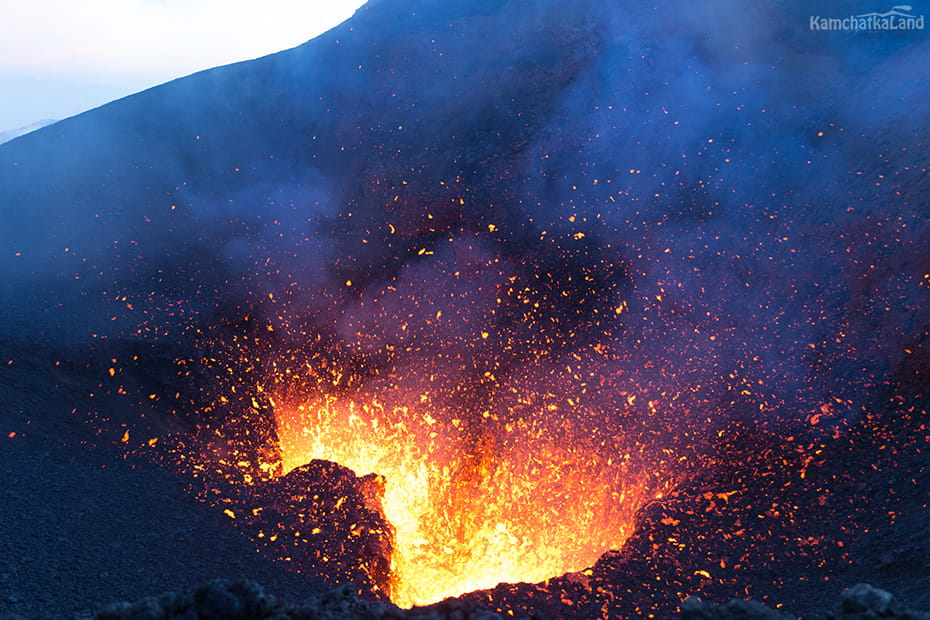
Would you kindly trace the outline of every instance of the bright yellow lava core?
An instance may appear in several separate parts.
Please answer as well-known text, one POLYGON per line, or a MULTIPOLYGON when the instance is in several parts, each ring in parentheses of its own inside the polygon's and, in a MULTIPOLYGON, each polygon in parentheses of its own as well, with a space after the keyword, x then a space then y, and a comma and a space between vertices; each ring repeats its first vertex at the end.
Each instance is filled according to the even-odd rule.
POLYGON ((439 413, 404 407, 387 407, 374 400, 364 403, 329 396, 317 402, 280 408, 276 414, 285 472, 315 459, 327 459, 353 469, 358 476, 376 472, 387 479, 382 508, 396 531, 391 598, 400 607, 423 605, 501 583, 536 582, 591 566, 604 551, 619 547, 631 532, 635 510, 657 493, 647 488, 645 475, 635 471, 628 458, 605 458, 565 437, 551 436, 542 420, 517 420, 477 433, 460 420, 441 420, 439 413))

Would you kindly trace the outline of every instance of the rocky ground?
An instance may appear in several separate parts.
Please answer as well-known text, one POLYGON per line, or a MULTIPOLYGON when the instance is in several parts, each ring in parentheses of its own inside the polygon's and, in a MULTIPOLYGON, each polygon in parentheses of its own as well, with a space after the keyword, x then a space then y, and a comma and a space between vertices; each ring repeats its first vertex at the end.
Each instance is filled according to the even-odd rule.
MULTIPOLYGON (((589 575, 572 575, 539 585, 504 586, 409 614, 385 603, 358 600, 353 587, 330 589, 263 556, 220 510, 195 501, 176 474, 122 449, 120 432, 136 433, 156 422, 152 412, 134 406, 122 412, 95 401, 89 390, 95 370, 56 359, 55 351, 6 345, 0 366, 2 486, 0 490, 0 615, 127 618, 208 617, 359 617, 493 617, 496 612, 542 618, 579 617, 631 617, 654 612, 658 617, 674 617, 683 595, 696 594, 711 602, 681 605, 685 618, 774 618, 786 611, 808 618, 925 618, 907 608, 930 609, 930 536, 926 490, 930 485, 926 426, 920 398, 890 406, 887 413, 833 444, 823 461, 811 465, 806 475, 809 487, 779 495, 784 487, 777 474, 759 472, 750 455, 716 479, 700 481, 643 512, 641 529, 622 552, 606 554, 589 575), (779 520, 776 509, 764 528, 750 526, 736 539, 729 534, 762 501, 800 503, 799 515, 779 520), (854 590, 836 611, 834 596, 860 582, 870 582, 903 598, 905 606, 874 590, 854 590), (727 501, 706 500, 707 490, 743 484, 748 491, 727 501), (729 560, 712 569, 713 581, 694 574, 711 557, 729 560), (734 596, 755 598, 771 608, 737 602, 719 606, 734 596), (234 615, 216 611, 216 597, 239 610, 234 615), (246 577, 264 585, 228 585, 246 577), (687 550, 665 540, 689 540, 687 550), (821 534, 816 541, 800 540, 812 532, 821 534), (87 419, 87 410, 99 411, 99 419, 87 419), (614 593, 605 605, 604 588, 614 593), (663 578, 649 587, 649 576, 663 578), (742 565, 732 559, 743 552, 742 565), (115 601, 141 601, 108 606, 115 601)), ((759 453, 759 462, 776 461, 775 453, 759 453)), ((734 444, 735 455, 749 453, 734 444)))
POLYGON ((52 353, 35 349, 14 349, 0 344, 3 362, 0 371, 0 614, 47 615, 58 617, 83 617, 105 604, 171 590, 181 590, 218 578, 240 578, 244 576, 262 580, 269 592, 289 600, 300 600, 313 591, 313 583, 258 555, 249 541, 226 524, 224 514, 210 511, 185 494, 174 474, 138 459, 123 459, 118 450, 99 438, 80 412, 86 411, 92 400, 82 379, 62 372, 52 353))
MULTIPOLYGON (((506 617, 485 610, 475 609, 460 601, 452 600, 426 608, 403 610, 388 604, 363 600, 356 595, 353 588, 345 586, 324 591, 295 604, 283 604, 253 581, 215 580, 194 590, 181 593, 171 592, 130 602, 111 603, 95 611, 94 620, 153 620, 157 619, 202 620, 212 619, 237 620, 490 620, 506 617)), ((832 620, 930 620, 930 613, 911 609, 899 601, 890 593, 867 584, 859 584, 841 593, 837 604, 826 615, 832 620)), ((795 616, 750 600, 734 599, 718 606, 693 597, 683 602, 680 616, 682 620, 789 620, 795 616)), ((22 616, 12 614, 0 616, 4 620, 23 620, 22 616)))

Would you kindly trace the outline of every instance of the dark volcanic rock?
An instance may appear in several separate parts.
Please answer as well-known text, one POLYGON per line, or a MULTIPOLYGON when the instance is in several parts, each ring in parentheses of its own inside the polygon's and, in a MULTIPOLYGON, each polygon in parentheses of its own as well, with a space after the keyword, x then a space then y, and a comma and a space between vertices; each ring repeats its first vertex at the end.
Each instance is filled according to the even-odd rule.
POLYGON ((122 602, 109 605, 97 611, 94 620, 205 620, 209 618, 219 620, 256 620, 276 617, 279 607, 276 601, 265 593, 262 587, 251 581, 236 581, 216 580, 187 594, 168 593, 155 597, 147 597, 134 602, 122 602))
POLYGON ((258 544, 274 557, 289 563, 301 573, 319 578, 331 584, 354 583, 361 591, 380 598, 387 598, 390 591, 393 528, 385 519, 381 505, 384 489, 384 479, 374 474, 359 477, 350 469, 329 461, 315 460, 281 477, 255 486, 244 504, 249 515, 243 517, 243 526, 258 544))
MULTIPOLYGON (((410 620, 493 620, 505 617, 454 599, 427 607, 403 610, 389 603, 361 599, 354 588, 348 584, 319 592, 299 603, 284 604, 267 595, 261 586, 251 581, 216 580, 189 593, 169 593, 132 602, 119 602, 102 607, 94 615, 95 620, 410 620)), ((866 584, 860 584, 843 592, 838 609, 826 614, 833 620, 928 620, 930 614, 910 609, 900 603, 889 593, 866 584)), ((755 601, 736 599, 717 605, 692 597, 683 602, 680 616, 681 620, 788 620, 796 616, 772 609, 755 601)), ((601 614, 594 614, 587 617, 615 617, 601 614)), ((20 617, 16 616, 0 616, 4 620, 20 617)), ((531 616, 509 616, 519 618, 531 616)))
POLYGON ((458 601, 451 601, 428 608, 404 610, 390 604, 360 598, 352 586, 344 585, 312 596, 300 603, 284 605, 279 603, 265 593, 262 587, 251 581, 230 581, 216 580, 188 594, 169 593, 132 602, 122 602, 109 605, 95 612, 94 620, 406 620, 498 620, 503 617, 486 611, 473 609, 458 601))
POLYGON ((771 609, 757 602, 735 599, 723 605, 714 605, 693 597, 688 599, 682 604, 681 615, 682 620, 790 620, 792 616, 771 609))
POLYGON ((857 584, 842 593, 840 600, 840 609, 830 617, 840 620, 877 620, 883 618, 898 620, 930 620, 930 612, 917 611, 909 608, 900 602, 890 593, 867 584, 857 584))
MULTIPOLYGON (((833 620, 930 620, 930 613, 912 610, 901 603, 890 593, 867 584, 858 584, 841 593, 839 607, 827 613, 827 617, 833 620)), ((681 615, 682 620, 788 620, 794 616, 770 608, 755 601, 735 599, 719 606, 693 597, 688 599, 682 604, 681 615)))
POLYGON ((261 587, 254 583, 247 582, 215 583, 194 592, 194 603, 198 617, 224 618, 228 620, 247 620, 253 618, 260 618, 269 616, 277 606, 273 598, 267 596, 261 587))

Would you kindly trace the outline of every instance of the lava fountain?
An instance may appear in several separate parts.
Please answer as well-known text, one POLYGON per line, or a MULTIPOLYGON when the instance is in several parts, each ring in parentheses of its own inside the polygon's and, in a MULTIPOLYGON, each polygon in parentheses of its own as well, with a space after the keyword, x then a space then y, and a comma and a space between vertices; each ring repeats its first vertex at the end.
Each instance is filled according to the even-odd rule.
POLYGON ((385 477, 384 514, 395 529, 391 599, 401 607, 427 604, 503 582, 535 582, 588 567, 605 551, 619 547, 632 531, 635 510, 667 488, 640 470, 629 454, 610 458, 566 429, 558 429, 531 417, 503 424, 488 412, 483 417, 483 429, 477 437, 459 418, 443 424, 440 414, 422 406, 389 406, 375 398, 365 401, 329 396, 316 401, 278 407, 276 415, 285 472, 317 458, 334 461, 362 474, 376 473, 385 477))

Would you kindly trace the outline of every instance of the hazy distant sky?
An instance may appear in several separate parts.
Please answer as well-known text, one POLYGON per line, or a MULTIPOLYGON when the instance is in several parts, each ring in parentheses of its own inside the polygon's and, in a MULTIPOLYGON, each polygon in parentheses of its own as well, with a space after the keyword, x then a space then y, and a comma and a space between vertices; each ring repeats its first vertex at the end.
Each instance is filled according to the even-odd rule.
POLYGON ((60 119, 142 89, 207 68, 253 58, 299 45, 350 17, 365 0, 137 0, 0 0, 0 130, 13 129, 45 118, 60 119))

